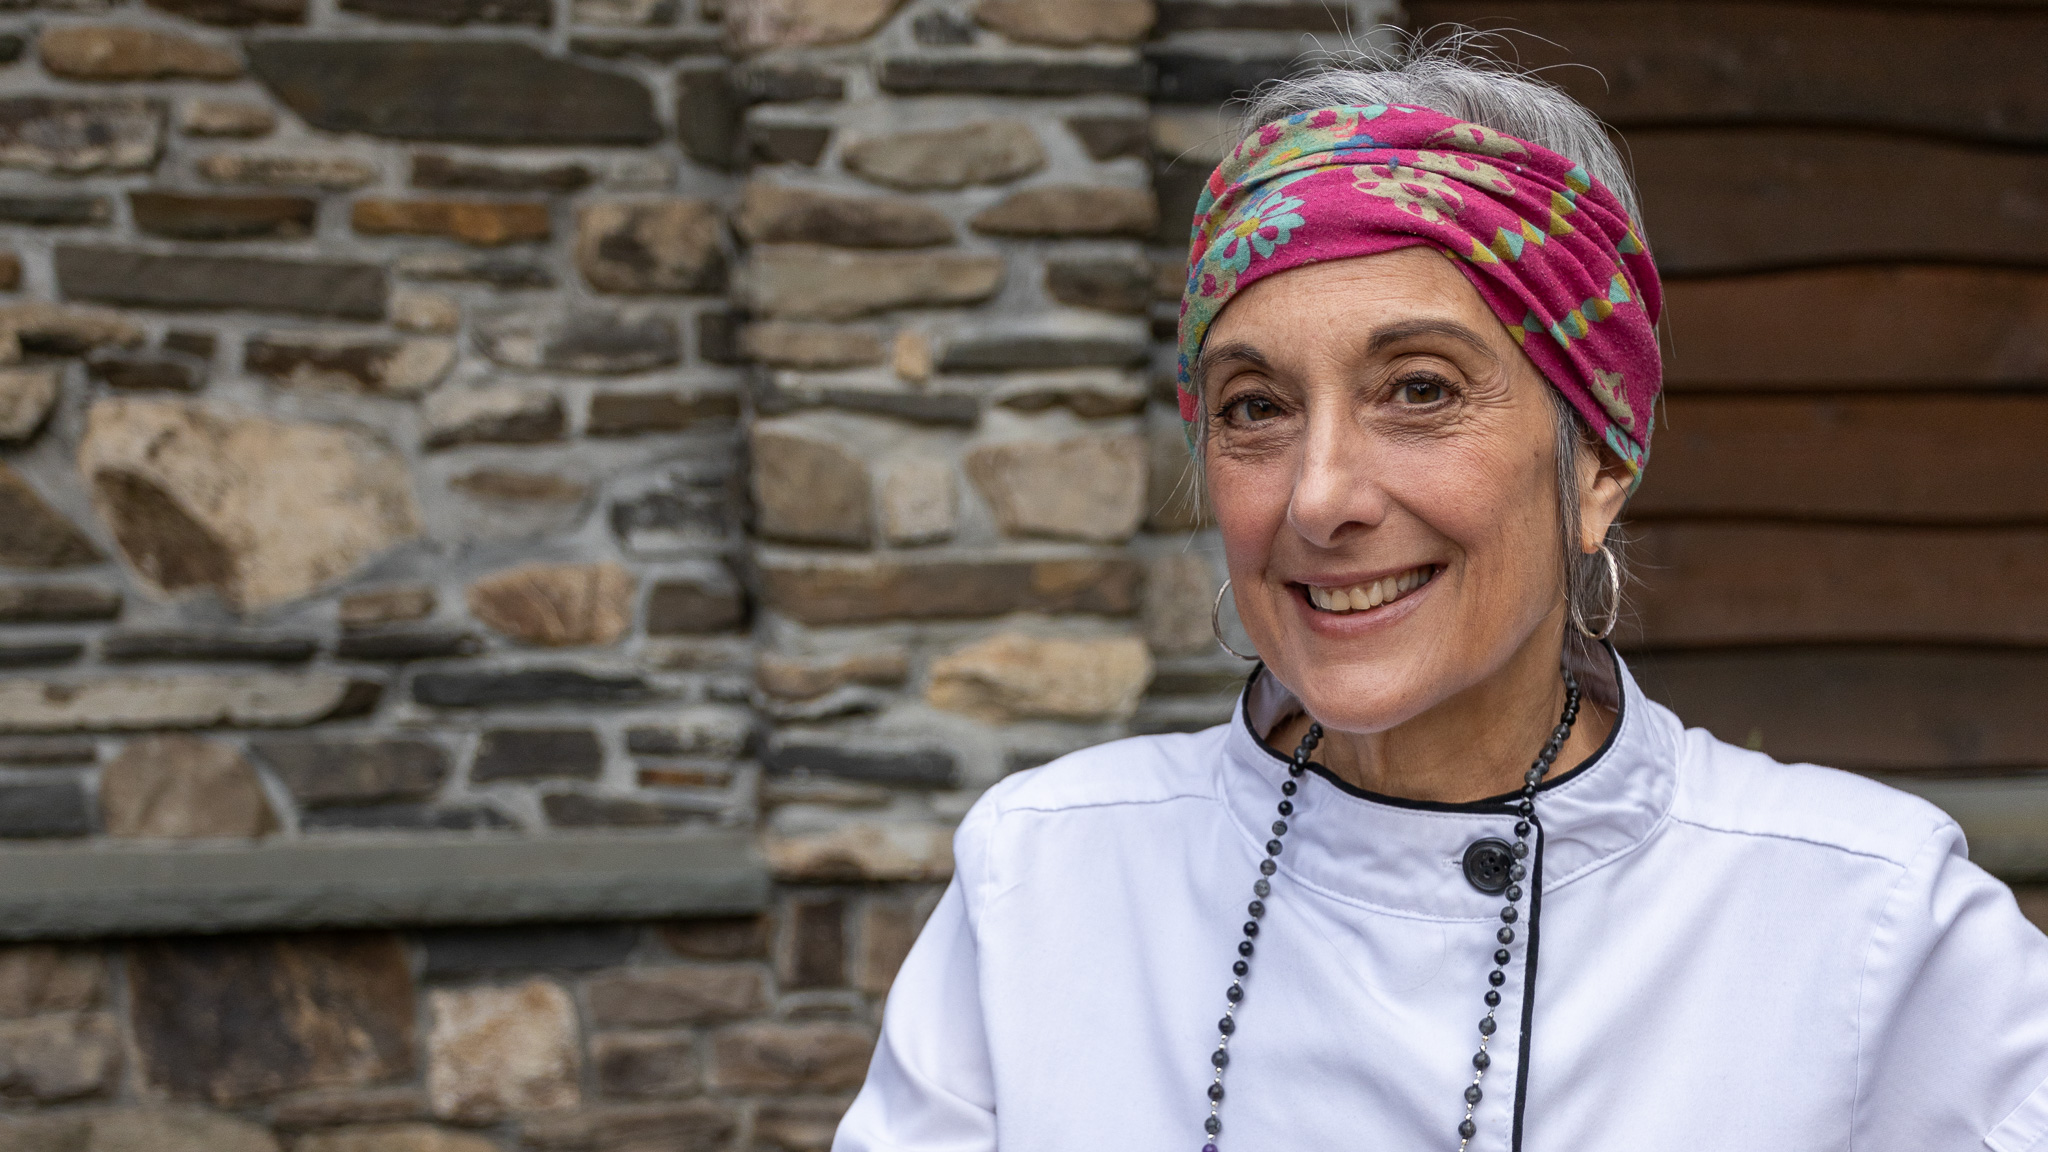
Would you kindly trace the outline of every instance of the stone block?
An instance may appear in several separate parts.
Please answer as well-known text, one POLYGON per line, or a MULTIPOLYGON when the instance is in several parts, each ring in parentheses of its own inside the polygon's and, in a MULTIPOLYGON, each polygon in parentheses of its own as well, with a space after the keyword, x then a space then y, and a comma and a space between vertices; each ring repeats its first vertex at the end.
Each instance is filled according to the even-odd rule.
POLYGON ((703 294, 723 291, 726 267, 719 246, 719 216, 715 205, 705 200, 672 198, 651 202, 600 202, 583 206, 578 213, 576 260, 579 269, 592 288, 601 292, 636 294, 703 294))
POLYGON ((300 829, 305 832, 334 830, 351 831, 371 830, 386 831, 431 832, 513 829, 518 825, 493 809, 481 806, 451 807, 401 803, 348 806, 310 810, 300 816, 300 829))
POLYGON ((747 710, 741 707, 718 705, 700 705, 680 710, 672 724, 660 727, 645 726, 630 728, 627 733, 627 751, 637 756, 680 756, 734 758, 745 754, 752 739, 752 720, 747 710))
POLYGON ((0 250, 0 291, 14 291, 20 287, 22 276, 22 269, 19 254, 9 250, 0 250))
POLYGON ((299 805, 306 808, 432 799, 451 772, 448 755, 440 745, 420 739, 334 738, 270 738, 251 741, 250 752, 273 772, 299 805))
POLYGON ((634 1152, 657 1149, 666 1152, 719 1152, 732 1146, 732 1140, 739 1128, 739 1118, 731 1103, 705 1101, 643 1105, 617 1105, 530 1119, 522 1124, 522 1143, 538 1152, 634 1152))
POLYGON ((732 83, 730 66, 723 61, 686 64, 675 72, 677 137, 688 158, 714 169, 732 170, 744 161, 741 126, 746 102, 732 83))
POLYGON ((230 80, 242 74, 241 60, 231 48, 156 28, 110 25, 57 25, 43 29, 36 42, 43 69, 56 76, 78 81, 203 80, 230 80))
POLYGON ((918 44, 929 47, 942 47, 972 45, 979 36, 974 24, 957 11, 935 10, 919 14, 912 20, 912 37, 918 44))
POLYGON ((1031 125, 1021 120, 977 122, 956 128, 898 133, 857 140, 844 148, 841 162, 855 175, 886 186, 915 191, 962 188, 972 185, 1005 183, 1039 171, 1048 159, 1031 125))
POLYGON ((1145 511, 1145 443, 1138 435, 1087 436, 1055 441, 1025 440, 986 445, 968 454, 965 470, 1006 534, 1082 540, 1106 543, 1126 540, 1136 532, 1145 511))
POLYGON ((486 200, 442 200, 367 198, 353 202, 350 221, 355 231, 365 235, 407 235, 444 237, 483 247, 543 241, 551 235, 549 212, 545 203, 486 200))
POLYGON ((566 778, 573 779, 596 779, 602 772, 605 751, 595 732, 585 728, 498 728, 486 730, 481 736, 468 778, 477 783, 505 780, 566 778))
POLYGON ((739 416, 738 397, 726 392, 604 392, 592 395, 585 431, 585 435, 605 437, 683 432, 708 423, 729 423, 739 416))
POLYGON ((1045 282, 1047 294, 1058 303, 1122 314, 1145 315, 1153 299, 1153 271, 1148 261, 1137 257, 1125 258, 1097 258, 1048 261, 1045 282))
POLYGON ((598 374, 619 374, 645 371, 674 364, 681 358, 681 335, 672 317, 655 311, 580 307, 549 307, 498 314, 479 320, 476 335, 477 348, 496 363, 512 368, 598 374))
POLYGON ((353 570, 378 552, 418 535, 422 530, 407 471, 395 453, 365 433, 343 427, 282 422, 259 416, 229 416, 195 404, 115 398, 92 405, 78 453, 79 472, 90 481, 94 505, 131 565, 148 585, 166 597, 206 588, 245 611, 294 600, 353 570))
POLYGON ((497 631, 527 643, 548 646, 606 645, 617 641, 631 625, 635 584, 632 574, 617 564, 528 564, 486 576, 469 585, 467 603, 472 614, 497 631))
POLYGON ((765 604, 807 625, 850 624, 895 619, 938 619, 987 617, 1022 611, 1056 614, 1077 612, 1117 616, 1130 614, 1137 608, 1140 568, 1130 559, 1077 557, 1018 559, 966 556, 915 557, 885 556, 795 556, 770 553, 758 559, 765 604))
POLYGON ((132 741, 101 772, 99 796, 102 823, 107 835, 115 837, 168 839, 257 838, 275 831, 278 825, 254 768, 232 746, 189 735, 146 736, 132 741))
POLYGON ((1011 379, 996 390, 990 399, 996 406, 1021 412, 1040 412, 1055 407, 1063 407, 1085 419, 1137 415, 1145 409, 1147 395, 1144 381, 1134 374, 1107 372, 1073 372, 1011 379))
POLYGON ((1152 95, 1159 101, 1215 107, 1242 96, 1271 80, 1294 76, 1312 64, 1311 56, 1295 50, 1289 37, 1283 50, 1256 44, 1244 49, 1218 51, 1211 45, 1181 41, 1149 44, 1144 55, 1153 72, 1152 95))
POLYGON ((320 1090, 295 1095, 278 1103, 272 1111, 272 1123, 279 1131, 292 1132, 349 1125, 387 1124, 427 1118, 430 1114, 425 1095, 420 1089, 408 1086, 395 1088, 320 1090))
POLYGON ((29 482, 10 466, 0 462, 0 567, 48 570, 95 564, 103 559, 98 547, 76 526, 53 507, 29 482))
POLYGON ((686 959, 709 960, 761 959, 766 957, 768 942, 768 922, 765 917, 730 917, 680 921, 664 925, 661 930, 663 940, 677 955, 686 959))
POLYGON ((244 310, 375 321, 383 317, 388 293, 387 275, 380 265, 344 260, 285 259, 250 255, 227 256, 161 253, 82 245, 58 245, 54 256, 59 289, 68 297, 129 306, 187 310, 244 310))
POLYGON ((547 266, 528 258, 489 253, 443 252, 412 253, 400 258, 396 266, 400 275, 416 280, 479 284, 499 289, 552 288, 557 281, 547 266))
POLYGON ((945 214, 919 201, 905 197, 843 196, 782 186, 755 179, 746 186, 740 210, 734 221, 740 235, 753 244, 782 243, 816 244, 855 248, 914 248, 948 243, 954 238, 954 226, 945 214))
POLYGON ((298 1138, 293 1145, 293 1152, 499 1152, 499 1144, 481 1135, 422 1123, 354 1125, 312 1132, 298 1138))
POLYGON ((573 0, 570 15, 572 23, 606 27, 629 28, 653 27, 674 23, 681 8, 679 0, 573 0))
POLYGON ((365 337, 336 333, 306 332, 269 332, 252 334, 244 342, 244 368, 288 387, 412 397, 423 393, 444 379, 457 358, 454 342, 446 339, 365 337))
POLYGON ((743 627, 748 619, 748 605, 745 593, 729 571, 721 566, 706 566, 699 570, 673 574, 656 582, 650 590, 646 608, 645 631, 652 636, 697 635, 731 631, 743 627))
POLYGON ((819 370, 873 366, 883 362, 885 351, 880 337, 865 329, 782 321, 771 321, 749 325, 740 332, 740 346, 755 362, 770 366, 819 370))
POLYGON ((846 985, 848 904, 842 898, 812 899, 791 899, 784 906, 785 927, 777 967, 780 988, 794 990, 842 987, 846 985))
POLYGON ((1168 404, 1154 404, 1146 416, 1147 461, 1146 527, 1158 532, 1185 532, 1208 526, 1210 519, 1200 473, 1196 469, 1177 409, 1168 404))
POLYGON ((98 307, 61 305, 40 301, 22 301, 0 306, 0 330, 12 331, 24 351, 74 355, 105 347, 132 347, 142 344, 145 338, 142 329, 120 313, 98 307))
POLYGON ((83 788, 75 781, 37 782, 0 785, 0 839, 35 839, 79 837, 91 834, 91 812, 83 788))
POLYGON ((119 616, 123 600, 119 592, 85 584, 0 584, 0 624, 67 623, 113 619, 119 616))
POLYGON ((181 106, 178 117, 180 131, 187 136, 210 138, 254 138, 266 135, 275 130, 277 123, 276 113, 268 106, 257 102, 218 98, 199 97, 188 101, 181 106))
POLYGON ((0 645, 0 667, 16 668, 63 664, 75 661, 84 654, 84 646, 81 642, 51 641, 0 645))
POLYGON ((591 487, 588 483, 552 473, 492 468, 482 468, 450 478, 449 487, 474 499, 509 504, 580 504, 590 495, 591 487))
POLYGON ((113 633, 102 637, 101 658, 111 662, 172 661, 199 661, 301 663, 311 658, 319 648, 315 638, 261 632, 149 630, 113 633))
POLYGON ((853 1025, 823 1022, 798 1024, 766 1023, 738 1027, 722 1033, 716 1038, 712 1083, 723 1092, 850 1092, 864 1081, 873 1042, 867 1030, 853 1025))
POLYGON ((703 1078, 695 1050, 695 1037, 690 1035, 672 1036, 601 1033, 590 1038, 591 1058, 599 1093, 607 1097, 629 1099, 668 1099, 696 1094, 703 1078))
POLYGON ((553 6, 550 0, 340 0, 339 7, 344 11, 391 21, 453 27, 466 24, 513 25, 546 28, 552 24, 553 6))
POLYGON ((764 768, 776 775, 811 775, 924 788, 945 788, 955 786, 958 778, 956 760, 950 752, 932 748, 881 749, 848 747, 841 744, 779 740, 762 756, 764 768))
POLYGON ((431 450, 467 444, 516 444, 549 442, 562 439, 566 431, 566 417, 559 399, 551 392, 504 386, 440 390, 428 397, 423 415, 424 446, 431 450))
POLYGON ((745 296, 754 309, 764 315, 794 319, 846 320, 897 308, 972 304, 991 298, 1000 286, 1005 265, 999 255, 956 252, 908 253, 857 252, 803 245, 775 245, 756 249, 745 279, 745 296))
POLYGON ((624 963, 640 940, 640 928, 631 924, 553 924, 425 929, 417 936, 426 953, 423 974, 431 979, 537 969, 584 970, 611 967, 624 963))
POLYGON ((45 227, 74 227, 103 225, 112 219, 111 203, 105 197, 85 195, 0 195, 0 223, 45 227))
POLYGON ((0 1098, 43 1103, 71 1100, 109 1094, 116 1084, 120 1062, 120 1032, 111 1014, 84 1013, 73 1015, 55 1015, 0 1022, 0 1098))
POLYGON ((873 535, 870 482, 866 465, 833 440, 793 425, 756 424, 751 433, 752 487, 757 513, 757 531, 765 537, 800 542, 867 546, 873 535))
POLYGON ((777 1100, 764 1102, 756 1114, 754 1129, 755 1146, 763 1152, 828 1152, 846 1108, 842 1103, 832 1101, 777 1100))
POLYGON ((663 1028, 738 1020, 763 1012, 769 1006, 765 973, 758 966, 743 964, 624 969, 592 978, 585 988, 592 1026, 610 1028, 663 1028))
POLYGON ((147 939, 128 946, 127 963, 131 990, 130 1023, 144 1081, 155 1093, 232 1108, 305 1088, 361 1088, 407 1080, 414 1075, 414 991, 405 950, 396 936, 380 932, 147 939))
POLYGON ((264 24, 296 24, 305 21, 307 0, 148 0, 151 7, 201 22, 232 27, 245 27, 264 24))
POLYGON ((1132 637, 1088 638, 1043 638, 1007 631, 948 654, 933 665, 926 699, 936 708, 967 714, 991 724, 1036 719, 1082 722, 1128 719, 1134 713, 1153 672, 1151 657, 1142 640, 1132 637))
POLYGON ((438 989, 428 994, 432 1021, 427 1039, 429 1057, 427 1083, 435 1115, 465 1123, 491 1123, 508 1116, 577 1106, 581 1101, 577 1026, 574 1006, 564 989, 550 981, 534 979, 509 987, 438 989))
POLYGON ((582 190, 594 181, 595 175, 587 165, 577 161, 539 165, 518 165, 463 157, 437 152, 415 152, 410 161, 410 182, 415 188, 513 193, 532 192, 567 194, 582 190))
POLYGON ((834 656, 803 657, 770 652, 760 653, 755 662, 755 682, 762 690, 773 696, 793 700, 814 698, 848 684, 891 686, 902 684, 910 674, 908 650, 898 647, 882 647, 834 656))
POLYGON ((1155 653, 1166 655, 1190 655, 1206 653, 1215 642, 1210 626, 1209 613, 1219 585, 1207 556, 1177 551, 1147 561, 1142 620, 1146 642, 1155 653))
POLYGON ((861 40, 877 30, 901 5, 904 0, 730 0, 724 6, 724 19, 729 40, 738 52, 753 53, 776 49, 848 43, 861 40))
POLYGON ((994 57, 981 54, 894 56, 883 59, 876 75, 882 92, 901 95, 952 94, 1003 96, 1069 96, 1102 93, 1140 95, 1150 89, 1151 71, 1143 61, 1040 56, 994 57))
POLYGON ((1142 367, 1149 359, 1151 345, 1140 333, 1109 333, 1096 335, 1049 330, 1042 327, 1020 330, 995 330, 968 334, 947 342, 937 367, 944 372, 976 373, 1094 367, 1142 367))
POLYGON ((88 353, 85 362, 88 373, 95 380, 115 390, 125 392, 169 391, 191 393, 203 388, 208 377, 207 362, 169 348, 147 351, 101 348, 88 353))
POLYGON ((802 124, 760 120, 747 125, 745 134, 753 159, 764 164, 795 164, 805 166, 815 166, 829 146, 833 129, 828 125, 802 124))
POLYGON ((359 714, 374 706, 382 687, 334 673, 274 674, 219 674, 113 677, 61 682, 16 678, 0 680, 0 732, 124 731, 168 728, 247 727, 295 727, 359 714))
POLYGON ((390 303, 390 318, 393 326, 402 331, 435 334, 452 334, 460 329, 462 314, 460 304, 452 297, 439 293, 408 289, 400 289, 393 292, 390 303))
POLYGON ((278 187, 306 187, 334 191, 354 189, 378 181, 379 169, 371 162, 351 157, 322 154, 279 154, 215 153, 198 158, 194 168, 202 178, 216 184, 239 184, 278 187))
POLYGON ((219 339, 214 333, 202 330, 173 328, 165 332, 162 342, 163 350, 192 358, 205 364, 210 364, 218 350, 219 339))
POLYGON ((437 601, 436 592, 430 584, 410 584, 389 586, 364 590, 341 597, 338 607, 338 619, 344 629, 358 629, 423 619, 433 614, 437 601))
POLYGON ((28 442, 41 430, 55 403, 62 383, 62 365, 41 364, 22 366, 0 367, 0 443, 19 444, 28 442))
POLYGON ((958 500, 954 469, 949 461, 915 456, 890 463, 884 473, 880 495, 880 518, 883 537, 892 545, 907 546, 936 543, 951 538, 957 527, 958 500))
POLYGON ((1146 155, 1149 134, 1147 122, 1138 116, 1077 116, 1068 118, 1065 123, 1081 142, 1091 159, 1104 161, 1125 157, 1142 157, 1146 155))
POLYGON ((99 1006, 106 984, 106 962, 97 946, 38 943, 0 947, 0 1019, 15 1019, 47 1013, 79 1011, 99 1006))
POLYGON ((539 668, 504 671, 471 670, 422 672, 413 676, 412 695, 417 703, 435 707, 468 708, 556 703, 600 705, 617 705, 643 702, 656 694, 643 678, 631 675, 605 675, 564 668, 539 668))
POLYGON ((136 98, 90 98, 31 95, 0 96, 0 167, 24 168, 53 175, 76 176, 102 172, 138 172, 151 168, 159 157, 163 143, 166 108, 160 100, 136 98))
POLYGON ((723 53, 722 36, 715 31, 692 30, 676 33, 627 33, 612 35, 573 34, 569 42, 571 53, 608 59, 639 59, 659 63, 670 63, 691 56, 717 56, 723 53))
POLYGON ((859 957, 856 987, 871 996, 886 996, 918 933, 921 922, 908 902, 883 896, 871 896, 863 906, 858 919, 859 957))
POLYGON ((638 145, 656 142, 663 135, 647 88, 628 76, 549 56, 529 44, 507 40, 277 39, 252 40, 247 47, 251 71, 311 127, 328 132, 358 132, 390 138, 541 147, 555 145, 638 145))
POLYGON ((977 22, 1016 42, 1069 48, 1093 44, 1128 44, 1143 40, 1152 27, 1157 14, 1153 0, 981 0, 974 13, 977 22))

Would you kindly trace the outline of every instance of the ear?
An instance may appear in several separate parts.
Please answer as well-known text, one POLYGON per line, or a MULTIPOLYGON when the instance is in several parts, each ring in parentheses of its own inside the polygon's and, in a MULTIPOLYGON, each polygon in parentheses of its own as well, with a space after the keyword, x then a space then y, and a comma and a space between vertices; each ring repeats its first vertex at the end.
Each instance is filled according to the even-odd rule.
POLYGON ((1603 445, 1595 452, 1581 453, 1577 465, 1580 493, 1580 514, 1579 537, 1581 551, 1589 555, 1599 550, 1613 521, 1618 517, 1630 492, 1634 475, 1617 455, 1603 445))

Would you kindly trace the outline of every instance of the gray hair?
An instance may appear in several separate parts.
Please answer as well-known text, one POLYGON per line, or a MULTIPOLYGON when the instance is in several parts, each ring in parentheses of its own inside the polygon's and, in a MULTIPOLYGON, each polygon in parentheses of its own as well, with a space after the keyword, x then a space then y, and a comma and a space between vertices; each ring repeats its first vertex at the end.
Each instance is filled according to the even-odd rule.
MULTIPOLYGON (((1488 35, 1453 29, 1428 35, 1395 33, 1392 47, 1328 54, 1320 68, 1300 76, 1267 82, 1243 104, 1244 131, 1297 112, 1340 105, 1404 104, 1429 108, 1530 142, 1576 160, 1623 203, 1639 235, 1645 236, 1633 177, 1616 144, 1599 119, 1565 92, 1487 51, 1488 35)), ((1582 553, 1579 532, 1581 508, 1577 471, 1582 460, 1599 457, 1602 447, 1587 423, 1557 389, 1549 389, 1554 419, 1558 521, 1562 587, 1570 619, 1600 630, 1623 608, 1613 588, 1626 586, 1625 534, 1618 520, 1609 527, 1602 545, 1606 555, 1582 553)), ((1582 635, 1568 624, 1567 643, 1582 635)))

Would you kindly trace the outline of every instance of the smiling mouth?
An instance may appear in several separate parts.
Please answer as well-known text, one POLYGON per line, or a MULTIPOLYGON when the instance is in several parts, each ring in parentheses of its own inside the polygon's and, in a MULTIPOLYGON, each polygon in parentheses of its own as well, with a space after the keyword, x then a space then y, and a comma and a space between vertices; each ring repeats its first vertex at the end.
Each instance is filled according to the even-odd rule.
POLYGON ((1375 610, 1405 597, 1429 583, 1437 571, 1436 565, 1424 565, 1367 583, 1340 587, 1304 585, 1308 601, 1318 610, 1340 614, 1349 614, 1375 610))

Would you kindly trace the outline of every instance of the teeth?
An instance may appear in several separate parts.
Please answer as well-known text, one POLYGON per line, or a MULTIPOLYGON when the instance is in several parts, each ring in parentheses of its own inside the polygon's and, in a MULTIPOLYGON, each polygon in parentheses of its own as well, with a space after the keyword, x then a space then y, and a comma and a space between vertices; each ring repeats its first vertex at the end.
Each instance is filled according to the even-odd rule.
POLYGON ((1309 586, 1308 596, 1314 606, 1322 610, 1336 612, 1366 611, 1397 600, 1427 583, 1433 574, 1433 566, 1423 566, 1364 584, 1341 588, 1309 586))

